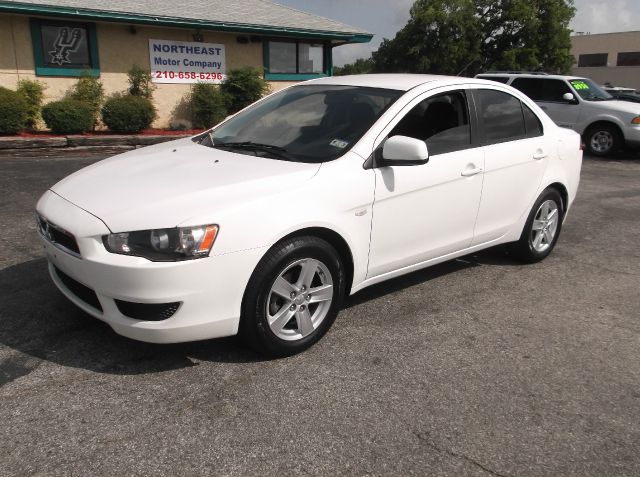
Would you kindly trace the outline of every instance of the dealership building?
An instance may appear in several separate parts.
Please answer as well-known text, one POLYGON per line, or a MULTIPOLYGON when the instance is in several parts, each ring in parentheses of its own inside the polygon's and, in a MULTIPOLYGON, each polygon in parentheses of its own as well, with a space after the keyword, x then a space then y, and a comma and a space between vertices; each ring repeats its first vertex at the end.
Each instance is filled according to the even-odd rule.
POLYGON ((158 110, 157 128, 188 122, 189 115, 187 99, 192 84, 198 82, 220 84, 228 71, 245 65, 261 70, 274 91, 296 82, 332 74, 332 48, 349 43, 369 42, 373 34, 343 23, 262 0, 193 0, 187 3, 170 0, 72 0, 0 1, 0 85, 13 89, 19 79, 36 79, 46 84, 46 102, 62 97, 82 74, 99 75, 107 94, 123 91, 127 89, 127 72, 134 64, 150 70, 157 87, 154 93, 154 102, 158 110))
POLYGON ((600 34, 578 33, 571 37, 572 47, 572 52, 576 60, 572 73, 577 76, 588 77, 601 84, 607 83, 618 86, 640 89, 640 31, 631 31, 627 32, 607 33, 600 34))

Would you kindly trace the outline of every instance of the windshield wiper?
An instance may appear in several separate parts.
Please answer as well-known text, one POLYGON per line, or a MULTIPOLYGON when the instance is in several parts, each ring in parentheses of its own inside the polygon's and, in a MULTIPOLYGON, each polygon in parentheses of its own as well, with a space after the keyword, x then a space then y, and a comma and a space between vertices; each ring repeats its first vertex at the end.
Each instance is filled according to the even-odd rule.
POLYGON ((273 154, 279 157, 290 160, 293 159, 286 149, 280 146, 269 144, 252 142, 250 141, 245 141, 243 142, 222 142, 216 143, 212 146, 215 147, 237 149, 245 149, 265 151, 273 154))

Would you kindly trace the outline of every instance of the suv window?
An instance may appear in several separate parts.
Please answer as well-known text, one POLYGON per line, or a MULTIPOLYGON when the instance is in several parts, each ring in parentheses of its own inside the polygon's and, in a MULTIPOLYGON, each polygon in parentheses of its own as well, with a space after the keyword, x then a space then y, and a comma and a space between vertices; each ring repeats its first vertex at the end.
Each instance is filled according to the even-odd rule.
POLYGON ((431 97, 421 102, 409 111, 390 133, 389 137, 399 135, 416 138, 426 142, 430 155, 434 155, 447 153, 468 148, 471 144, 471 134, 466 96, 462 91, 455 91, 431 97))
POLYGON ((530 132, 525 125, 525 116, 523 112, 523 105, 519 99, 507 93, 493 90, 480 89, 474 91, 480 125, 484 132, 484 144, 492 144, 536 136, 542 134, 541 125, 535 126, 533 119, 539 121, 535 115, 530 109, 526 108, 533 117, 529 117, 530 132))
POLYGON ((561 97, 566 93, 571 93, 571 90, 565 81, 557 79, 531 78, 516 78, 511 85, 522 92, 535 101, 548 102, 567 102, 561 97))

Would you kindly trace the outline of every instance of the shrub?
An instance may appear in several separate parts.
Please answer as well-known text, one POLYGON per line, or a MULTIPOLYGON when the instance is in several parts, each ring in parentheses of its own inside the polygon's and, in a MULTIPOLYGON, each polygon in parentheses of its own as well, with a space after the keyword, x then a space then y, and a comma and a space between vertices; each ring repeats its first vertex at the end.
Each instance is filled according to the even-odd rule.
POLYGON ((115 95, 108 99, 102 109, 102 119, 105 125, 112 131, 116 132, 131 133, 138 132, 149 127, 156 117, 156 111, 150 99, 141 96, 125 95, 115 95))
POLYGON ((128 93, 133 96, 139 96, 151 99, 155 86, 151 81, 152 77, 150 72, 143 69, 137 65, 134 65, 128 72, 128 80, 129 84, 128 93))
POLYGON ((27 105, 27 116, 26 125, 28 128, 35 129, 41 116, 41 110, 44 97, 44 91, 46 87, 44 83, 37 81, 24 79, 18 81, 17 92, 25 101, 27 105))
POLYGON ((226 78, 221 87, 222 92, 228 97, 228 105, 230 113, 235 113, 264 96, 269 90, 269 86, 258 70, 250 67, 243 67, 243 68, 232 70, 228 73, 226 78))
POLYGON ((16 92, 2 87, 0 87, 0 134, 14 134, 23 129, 26 125, 28 114, 28 106, 23 97, 16 92))
POLYGON ((104 100, 104 88, 101 81, 97 77, 86 75, 80 77, 72 88, 67 94, 67 98, 83 102, 90 106, 93 120, 91 129, 95 128, 100 110, 102 104, 104 100))
POLYGON ((92 129, 94 122, 94 117, 92 109, 90 105, 82 101, 70 99, 64 99, 46 104, 42 109, 42 116, 46 124, 54 133, 61 134, 71 134, 84 133, 92 129))
POLYGON ((191 102, 193 114, 193 125, 197 128, 208 128, 220 122, 227 116, 226 99, 220 89, 216 86, 212 84, 202 83, 197 83, 193 85, 191 95, 191 102))

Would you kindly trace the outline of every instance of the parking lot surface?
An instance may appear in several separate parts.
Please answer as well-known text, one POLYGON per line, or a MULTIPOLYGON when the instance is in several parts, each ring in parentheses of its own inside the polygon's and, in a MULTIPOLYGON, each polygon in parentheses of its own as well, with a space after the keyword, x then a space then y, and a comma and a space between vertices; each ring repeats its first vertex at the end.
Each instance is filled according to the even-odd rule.
POLYGON ((530 476, 543 475, 640 475, 640 155, 610 159, 585 159, 580 192, 554 252, 545 262, 526 266, 511 260, 501 248, 447 263, 369 288, 351 297, 330 332, 311 350, 287 359, 266 360, 242 347, 234 338, 175 345, 150 345, 122 338, 69 303, 51 284, 36 233, 32 209, 45 189, 69 173, 100 159, 96 157, 40 158, 0 158, 0 471, 0 475, 457 475, 530 476))

